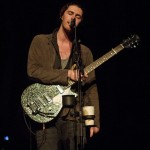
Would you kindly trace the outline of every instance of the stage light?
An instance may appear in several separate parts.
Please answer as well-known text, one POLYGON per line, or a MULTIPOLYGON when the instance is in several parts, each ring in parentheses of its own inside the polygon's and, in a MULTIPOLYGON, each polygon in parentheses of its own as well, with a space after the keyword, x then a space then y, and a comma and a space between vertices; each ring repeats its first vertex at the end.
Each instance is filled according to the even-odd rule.
POLYGON ((5 135, 7 136, 4 136, 4 141, 9 141, 9 136, 5 135))

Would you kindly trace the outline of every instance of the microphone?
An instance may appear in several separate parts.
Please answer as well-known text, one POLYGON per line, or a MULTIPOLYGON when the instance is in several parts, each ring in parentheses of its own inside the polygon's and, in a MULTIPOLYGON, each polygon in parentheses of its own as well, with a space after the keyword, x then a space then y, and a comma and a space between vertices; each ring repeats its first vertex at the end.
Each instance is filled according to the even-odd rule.
POLYGON ((75 18, 71 20, 70 25, 70 26, 72 29, 76 27, 76 19, 75 18))

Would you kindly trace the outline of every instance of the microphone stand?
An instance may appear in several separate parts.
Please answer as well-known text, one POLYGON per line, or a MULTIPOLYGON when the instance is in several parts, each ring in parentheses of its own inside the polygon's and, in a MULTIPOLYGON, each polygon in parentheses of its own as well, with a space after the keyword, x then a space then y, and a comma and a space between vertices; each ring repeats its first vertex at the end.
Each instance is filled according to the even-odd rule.
POLYGON ((84 141, 83 128, 83 124, 82 109, 83 104, 82 99, 81 80, 81 75, 84 75, 84 72, 82 62, 81 55, 81 51, 79 43, 79 41, 77 41, 77 36, 76 23, 74 23, 74 52, 73 52, 75 57, 75 61, 78 72, 79 77, 78 82, 78 91, 79 107, 79 111, 80 127, 80 145, 79 150, 83 150, 84 146, 84 141))

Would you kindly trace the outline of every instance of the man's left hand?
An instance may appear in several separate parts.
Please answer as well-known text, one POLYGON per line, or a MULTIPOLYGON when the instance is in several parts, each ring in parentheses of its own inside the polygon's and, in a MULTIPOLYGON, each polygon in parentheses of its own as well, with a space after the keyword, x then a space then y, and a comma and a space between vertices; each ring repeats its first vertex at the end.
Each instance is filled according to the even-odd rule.
POLYGON ((96 127, 90 127, 90 137, 93 137, 93 135, 98 133, 100 130, 100 128, 96 127))

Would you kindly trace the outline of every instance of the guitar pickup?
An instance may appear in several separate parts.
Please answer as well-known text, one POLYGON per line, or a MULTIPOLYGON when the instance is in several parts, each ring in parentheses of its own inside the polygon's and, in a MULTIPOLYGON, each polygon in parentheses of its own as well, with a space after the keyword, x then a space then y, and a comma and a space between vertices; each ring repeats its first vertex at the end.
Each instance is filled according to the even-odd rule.
POLYGON ((44 97, 48 102, 49 103, 53 102, 52 101, 52 99, 47 95, 45 94, 43 95, 44 97))
POLYGON ((64 91, 61 87, 62 86, 58 85, 56 86, 60 93, 62 94, 64 91))
MULTIPOLYGON (((46 106, 46 105, 41 97, 36 98, 38 99, 40 103, 44 106, 46 106)), ((37 100, 37 102, 38 102, 38 101, 37 100)))

